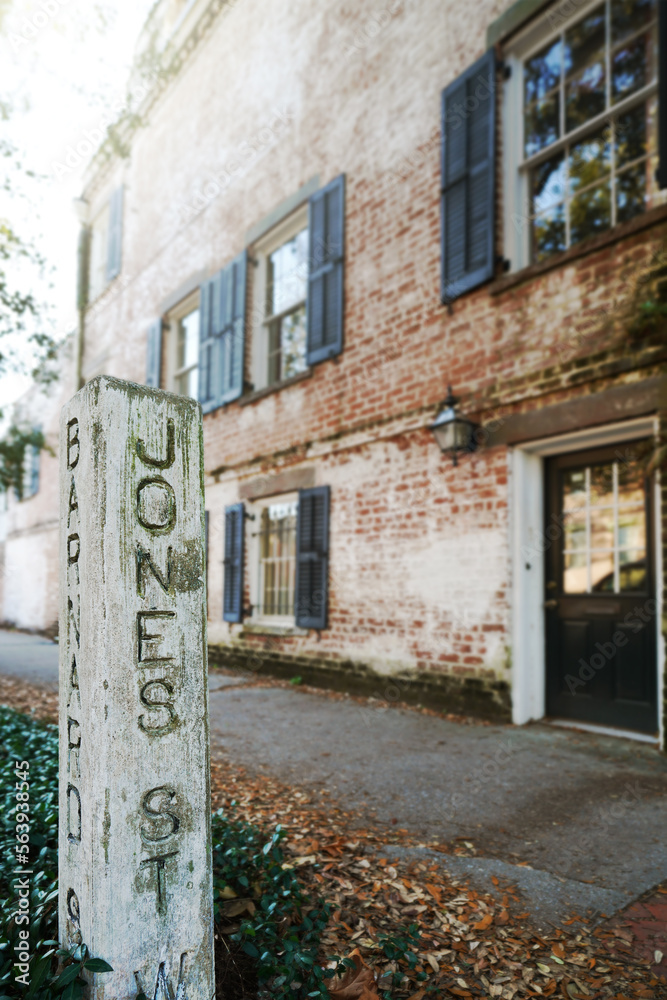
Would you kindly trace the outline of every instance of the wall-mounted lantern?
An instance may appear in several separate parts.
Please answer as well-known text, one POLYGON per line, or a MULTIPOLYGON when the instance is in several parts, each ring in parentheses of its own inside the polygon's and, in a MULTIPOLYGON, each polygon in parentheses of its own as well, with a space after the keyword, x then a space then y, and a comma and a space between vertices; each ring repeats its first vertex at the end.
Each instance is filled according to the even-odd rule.
POLYGON ((456 413, 459 399, 453 395, 451 386, 448 386, 448 394, 442 405, 442 409, 429 429, 433 432, 436 442, 444 454, 451 454, 455 467, 458 463, 458 453, 474 452, 477 444, 475 435, 478 425, 456 413))

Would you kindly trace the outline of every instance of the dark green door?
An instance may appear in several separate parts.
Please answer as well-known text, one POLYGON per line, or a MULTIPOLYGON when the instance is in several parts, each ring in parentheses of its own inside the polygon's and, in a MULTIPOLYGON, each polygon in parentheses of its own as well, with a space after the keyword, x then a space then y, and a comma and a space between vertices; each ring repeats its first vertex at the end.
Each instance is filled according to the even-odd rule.
POLYGON ((547 714, 553 716, 652 733, 657 731, 656 603, 650 490, 638 458, 638 445, 625 443, 611 448, 569 454, 548 460, 546 472, 546 580, 545 609, 547 652, 547 714))

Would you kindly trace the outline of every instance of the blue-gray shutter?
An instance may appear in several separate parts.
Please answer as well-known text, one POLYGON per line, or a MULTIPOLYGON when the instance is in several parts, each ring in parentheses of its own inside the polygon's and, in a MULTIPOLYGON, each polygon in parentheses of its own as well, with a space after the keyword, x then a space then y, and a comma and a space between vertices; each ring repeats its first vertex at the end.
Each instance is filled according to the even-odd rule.
POLYGON ((146 385, 157 388, 160 388, 162 349, 162 319, 157 319, 150 326, 148 330, 147 345, 146 380, 146 385))
POLYGON ((442 94, 441 206, 442 218, 442 271, 441 290, 442 302, 448 303, 492 277, 495 263, 495 143, 496 65, 494 49, 490 49, 485 55, 447 87, 442 94))
POLYGON ((244 506, 242 502, 225 508, 224 559, 223 620, 230 622, 241 623, 243 615, 243 577, 244 555, 244 506))
POLYGON ((343 346, 345 190, 344 175, 340 175, 325 187, 310 197, 309 204, 309 264, 307 306, 307 363, 312 365, 341 353, 343 346))
POLYGON ((658 5, 658 50, 659 54, 658 87, 658 137, 659 163, 656 172, 656 178, 660 189, 667 188, 667 4, 661 1, 658 5))
POLYGON ((298 627, 320 629, 327 628, 328 602, 329 524, 330 490, 327 485, 299 491, 296 549, 295 612, 295 622, 298 627))
POLYGON ((123 208, 123 187, 119 186, 111 195, 109 207, 109 221, 106 268, 106 279, 108 283, 119 274, 121 269, 123 208))
POLYGON ((243 393, 247 253, 244 251, 225 268, 201 286, 200 311, 199 400, 205 413, 238 398, 243 393))

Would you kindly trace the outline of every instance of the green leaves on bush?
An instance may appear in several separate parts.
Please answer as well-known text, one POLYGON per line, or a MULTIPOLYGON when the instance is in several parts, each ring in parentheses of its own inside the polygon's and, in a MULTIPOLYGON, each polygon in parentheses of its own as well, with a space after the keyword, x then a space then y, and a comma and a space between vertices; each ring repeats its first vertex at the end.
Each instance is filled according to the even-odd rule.
MULTIPOLYGON (((0 945, 0 998, 24 997, 30 1000, 80 1000, 85 982, 84 973, 100 974, 111 969, 104 960, 92 958, 84 945, 69 953, 57 950, 57 844, 58 732, 55 728, 0 706, 0 796, 0 921, 8 936, 0 945), (18 900, 11 880, 15 871, 15 761, 29 761, 30 803, 30 881, 31 885, 29 937, 31 957, 29 990, 14 981, 14 965, 19 928, 13 918, 18 900)), ((233 937, 256 964, 260 989, 266 996, 296 1000, 328 1000, 325 980, 335 973, 322 970, 317 962, 318 947, 331 907, 311 898, 285 861, 280 845, 285 833, 278 827, 268 841, 260 829, 243 821, 232 819, 221 811, 213 815, 213 868, 217 926, 230 923, 224 912, 225 898, 235 897, 251 902, 233 937)))
POLYGON ((246 912, 253 911, 241 921, 239 930, 231 936, 256 963, 259 987, 272 997, 300 1000, 307 997, 325 1000, 329 996, 324 980, 329 977, 316 962, 319 943, 330 914, 330 906, 309 896, 284 858, 280 845, 285 835, 279 825, 268 842, 260 829, 240 820, 233 820, 220 811, 213 815, 213 864, 216 924, 219 928, 230 921, 225 915, 225 902, 232 893, 240 899, 249 899, 253 904, 246 912))

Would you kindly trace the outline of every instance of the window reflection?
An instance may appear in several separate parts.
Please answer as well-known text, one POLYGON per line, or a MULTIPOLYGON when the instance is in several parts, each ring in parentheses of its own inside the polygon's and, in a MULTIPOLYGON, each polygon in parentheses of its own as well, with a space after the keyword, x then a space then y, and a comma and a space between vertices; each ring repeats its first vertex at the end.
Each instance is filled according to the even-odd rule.
POLYGON ((568 594, 581 594, 589 592, 630 592, 643 590, 647 584, 645 486, 641 469, 632 461, 613 461, 564 471, 561 480, 561 503, 564 528, 563 539, 563 593, 568 594))
POLYGON ((561 149, 529 171, 532 257, 537 261, 628 220, 650 207, 656 194, 655 171, 656 100, 654 94, 614 118, 613 106, 657 80, 656 0, 611 0, 611 4, 601 4, 564 30, 559 36, 524 62, 524 155, 530 158, 558 142, 561 149), (568 134, 597 118, 596 133, 568 144, 568 134), (603 126, 598 122, 606 110, 608 114, 603 126))

